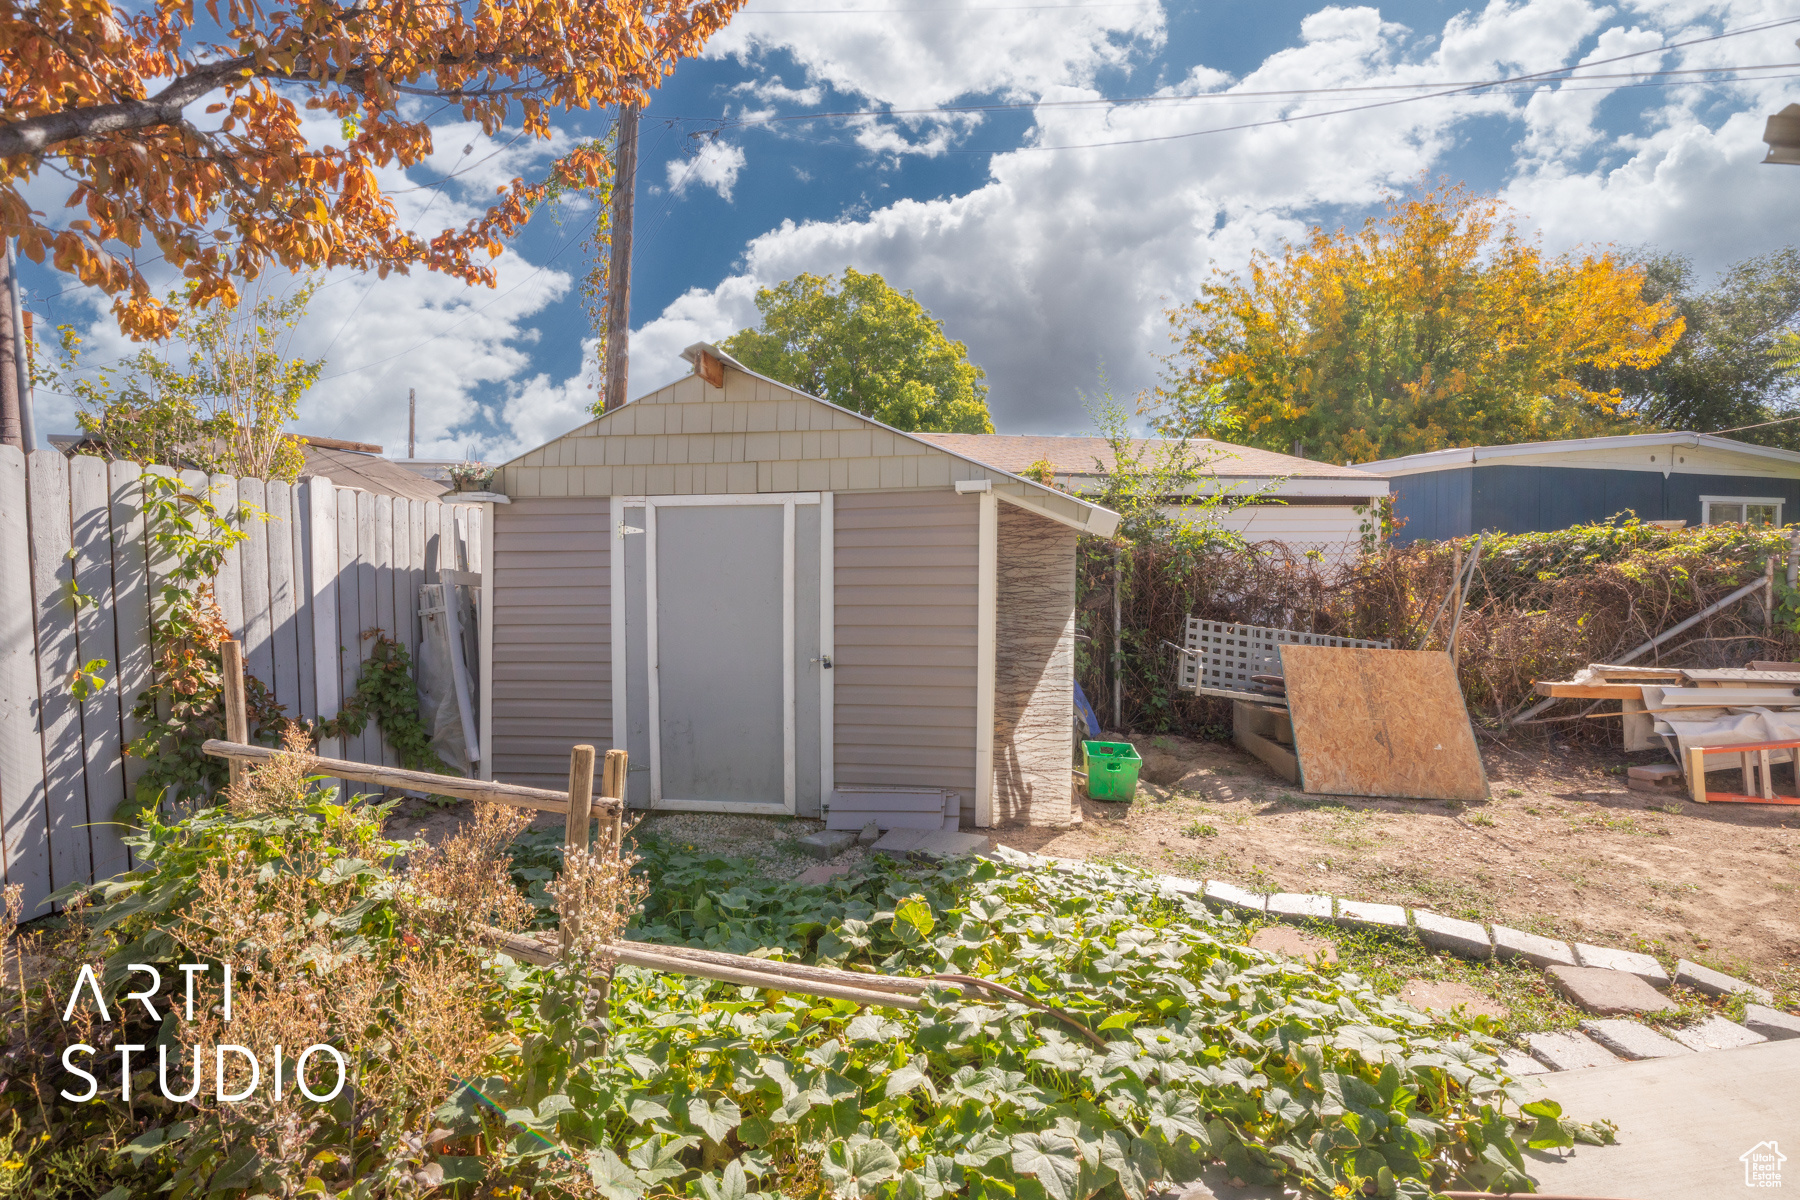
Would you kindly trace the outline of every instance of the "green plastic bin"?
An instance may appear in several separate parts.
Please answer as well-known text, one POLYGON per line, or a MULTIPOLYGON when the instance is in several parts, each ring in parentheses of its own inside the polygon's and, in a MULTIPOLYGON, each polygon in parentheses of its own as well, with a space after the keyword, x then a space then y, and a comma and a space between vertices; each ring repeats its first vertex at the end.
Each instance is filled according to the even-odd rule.
POLYGON ((1084 766, 1087 776, 1087 794, 1092 800, 1117 802, 1130 801, 1134 796, 1142 760, 1132 743, 1123 742, 1084 741, 1082 745, 1084 766))

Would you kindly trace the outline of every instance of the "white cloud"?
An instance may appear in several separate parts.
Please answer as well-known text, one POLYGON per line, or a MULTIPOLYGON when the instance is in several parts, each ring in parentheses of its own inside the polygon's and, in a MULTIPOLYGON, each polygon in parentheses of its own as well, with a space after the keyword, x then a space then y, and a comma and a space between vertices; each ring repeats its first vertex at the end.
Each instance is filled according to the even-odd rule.
MULTIPOLYGON (((1315 219, 1334 223, 1440 167, 1470 117, 1521 114, 1525 96, 1461 95, 1221 133, 1204 132, 1286 115, 1305 116, 1389 98, 1387 93, 1271 100, 1240 95, 1283 88, 1354 87, 1489 78, 1577 61, 1609 10, 1574 0, 1533 0, 1527 4, 1498 2, 1448 21, 1424 53, 1421 38, 1369 8, 1326 8, 1306 18, 1300 42, 1276 53, 1228 88, 1201 68, 1171 98, 1208 87, 1210 96, 1117 106, 1058 106, 1053 102, 1097 98, 1099 91, 1077 82, 1045 87, 1028 147, 993 157, 985 185, 941 201, 907 199, 831 222, 786 223, 749 243, 741 269, 712 292, 691 292, 638 335, 645 346, 671 347, 745 323, 744 297, 801 271, 873 270, 914 291, 989 373, 991 408, 1002 431, 1080 431, 1088 424, 1078 393, 1095 389, 1102 369, 1126 395, 1155 381, 1156 356, 1168 350, 1163 309, 1194 296, 1216 267, 1234 271, 1253 250, 1301 236, 1315 219)), ((1580 143, 1574 116, 1557 127, 1568 145, 1580 143)))
POLYGON ((670 160, 667 164, 668 188, 675 196, 683 196, 691 185, 696 184, 713 189, 724 199, 729 201, 738 176, 746 164, 746 156, 741 147, 715 138, 703 142, 691 158, 670 160))
MULTIPOLYGON (((1162 45, 1166 21, 1161 3, 1023 10, 1001 6, 952 11, 940 6, 873 6, 867 16, 846 13, 779 15, 774 9, 793 6, 792 0, 780 0, 768 7, 754 0, 708 46, 706 54, 752 63, 785 54, 800 62, 811 82, 899 110, 933 109, 969 95, 999 94, 1012 99, 1029 99, 1055 84, 1091 82, 1102 69, 1127 69, 1145 51, 1162 45)), ((916 147, 908 134, 939 119, 915 112, 885 134, 861 133, 857 141, 875 152, 941 153, 949 139, 932 132, 916 147)), ((958 125, 978 123, 965 117, 958 125)))

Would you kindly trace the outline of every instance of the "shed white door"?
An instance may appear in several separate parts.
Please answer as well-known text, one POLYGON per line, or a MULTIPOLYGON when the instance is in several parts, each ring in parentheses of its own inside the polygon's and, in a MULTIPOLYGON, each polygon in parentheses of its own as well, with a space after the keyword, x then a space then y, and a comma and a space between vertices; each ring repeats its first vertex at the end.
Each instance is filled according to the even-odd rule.
POLYGON ((796 799, 796 654, 807 647, 796 646, 796 496, 654 497, 646 499, 646 595, 652 808, 793 813, 796 799))

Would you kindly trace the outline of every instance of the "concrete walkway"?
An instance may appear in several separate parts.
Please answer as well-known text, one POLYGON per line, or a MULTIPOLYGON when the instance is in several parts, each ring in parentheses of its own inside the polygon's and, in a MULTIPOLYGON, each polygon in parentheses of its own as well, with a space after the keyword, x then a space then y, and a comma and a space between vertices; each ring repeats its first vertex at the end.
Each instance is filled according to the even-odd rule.
POLYGON ((1578 1146, 1562 1155, 1528 1154, 1528 1166, 1543 1193, 1636 1200, 1715 1200, 1736 1196, 1778 1196, 1800 1191, 1800 1039, 1531 1077, 1524 1081, 1530 1099, 1545 1097, 1560 1103, 1566 1116, 1585 1123, 1605 1118, 1618 1124, 1618 1145, 1603 1147, 1578 1146), (1788 1160, 1780 1166, 1781 1184, 1747 1187, 1741 1155, 1766 1142, 1776 1142, 1788 1160))

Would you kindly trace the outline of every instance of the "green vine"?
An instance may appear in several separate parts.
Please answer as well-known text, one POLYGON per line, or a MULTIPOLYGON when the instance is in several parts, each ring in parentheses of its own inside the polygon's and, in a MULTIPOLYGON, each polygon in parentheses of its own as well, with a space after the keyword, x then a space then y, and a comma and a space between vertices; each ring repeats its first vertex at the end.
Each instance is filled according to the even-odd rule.
MULTIPOLYGON (((229 773, 225 761, 205 755, 201 748, 206 739, 225 737, 220 644, 231 636, 210 586, 230 550, 248 537, 242 527, 250 520, 269 520, 269 516, 248 503, 221 510, 207 494, 190 491, 178 477, 156 473, 144 475, 145 509, 157 582, 152 601, 151 645, 154 661, 152 683, 138 695, 132 714, 145 729, 125 750, 148 766, 135 788, 134 801, 139 808, 154 807, 172 787, 189 794, 214 792, 225 785, 229 773)), ((287 718, 263 682, 246 673, 246 696, 252 741, 276 745, 287 718)))
POLYGON ((370 656, 363 666, 356 688, 334 718, 313 723, 310 730, 315 739, 359 736, 372 718, 379 730, 399 756, 405 769, 448 775, 458 774, 435 753, 430 744, 430 735, 420 720, 417 687, 411 672, 411 658, 405 646, 378 628, 364 632, 364 640, 374 640, 370 656))

